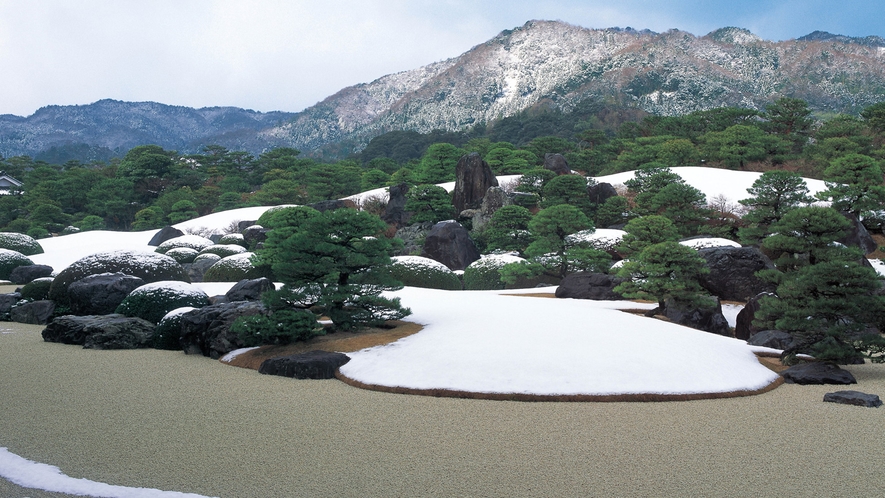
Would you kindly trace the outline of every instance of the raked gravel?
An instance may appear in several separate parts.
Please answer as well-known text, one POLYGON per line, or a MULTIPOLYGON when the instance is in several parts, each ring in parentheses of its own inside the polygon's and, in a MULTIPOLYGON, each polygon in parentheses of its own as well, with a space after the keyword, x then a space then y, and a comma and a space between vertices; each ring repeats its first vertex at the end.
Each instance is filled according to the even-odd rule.
MULTIPOLYGON (((821 402, 824 394, 844 387, 784 385, 766 394, 742 398, 684 402, 642 403, 530 403, 422 397, 358 390, 336 380, 302 381, 262 375, 201 357, 159 350, 95 351, 41 341, 41 327, 0 322, 0 445, 23 457, 59 467, 68 476, 119 485, 145 487, 223 497, 534 496, 868 496, 880 489, 885 461, 882 433, 885 411, 821 402)), ((848 366, 861 383, 853 388, 885 397, 885 367, 878 365, 848 366)), ((66 496, 21 488, 0 478, 0 496, 40 498, 66 496)))

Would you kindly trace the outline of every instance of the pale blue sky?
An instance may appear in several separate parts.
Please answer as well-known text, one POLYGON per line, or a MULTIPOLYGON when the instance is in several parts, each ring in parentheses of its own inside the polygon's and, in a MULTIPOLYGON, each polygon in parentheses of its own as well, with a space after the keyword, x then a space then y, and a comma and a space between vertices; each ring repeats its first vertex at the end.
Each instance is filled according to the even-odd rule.
POLYGON ((0 114, 29 115, 43 105, 87 104, 103 98, 133 101, 147 100, 194 107, 230 105, 264 111, 300 111, 344 87, 459 55, 506 29, 517 27, 532 19, 560 20, 587 28, 626 27, 664 31, 675 28, 700 36, 724 26, 740 26, 768 40, 792 39, 818 30, 853 36, 885 35, 885 0, 656 0, 485 0, 240 0, 0 0, 0 114))

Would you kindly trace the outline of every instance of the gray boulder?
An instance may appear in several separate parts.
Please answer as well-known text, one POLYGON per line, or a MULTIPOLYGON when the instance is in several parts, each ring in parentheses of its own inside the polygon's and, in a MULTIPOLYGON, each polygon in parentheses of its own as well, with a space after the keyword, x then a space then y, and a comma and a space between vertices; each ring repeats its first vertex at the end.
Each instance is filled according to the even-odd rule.
POLYGON ((187 263, 182 265, 188 276, 192 282, 203 282, 204 276, 208 269, 222 258, 217 255, 209 253, 204 253, 192 263, 187 263))
POLYGON ((21 292, 12 292, 14 293, 0 294, 0 315, 4 315, 9 312, 12 307, 21 299, 21 292))
POLYGON ((621 295, 612 290, 624 280, 607 274, 586 272, 578 272, 570 274, 563 278, 556 290, 555 295, 558 298, 565 298, 599 300, 621 300, 625 298, 621 295))
POLYGON ((879 407, 883 404, 878 395, 871 394, 850 390, 825 393, 823 400, 825 402, 829 402, 852 405, 866 407, 879 407))
POLYGON ((811 362, 792 366, 780 373, 787 383, 794 383, 802 385, 818 384, 856 384, 857 382, 853 375, 848 371, 842 369, 836 365, 830 363, 818 362, 811 362))
POLYGON ((467 209, 478 209, 489 187, 498 186, 498 181, 488 164, 484 161, 478 153, 474 152, 461 157, 456 166, 456 178, 453 196, 453 204, 457 214, 467 209))
POLYGON ((506 191, 499 187, 495 186, 489 188, 482 200, 481 207, 473 212, 472 219, 472 226, 473 230, 481 230, 489 222, 496 211, 505 206, 512 204, 513 201, 506 191))
POLYGON ((350 361, 350 357, 342 353, 316 350, 310 352, 281 357, 267 359, 259 366, 259 373, 263 374, 289 377, 299 379, 329 379, 334 378, 335 372, 339 367, 350 361))
POLYGON ((546 153, 544 157, 544 163, 543 167, 548 170, 552 171, 558 175, 564 175, 573 174, 565 158, 561 154, 555 153, 546 153))
POLYGON ((13 284, 20 285, 26 284, 36 279, 51 276, 53 269, 51 266, 45 265, 38 265, 33 265, 21 266, 14 268, 10 274, 9 279, 13 284))
POLYGON ((727 321, 722 313, 720 301, 714 298, 714 301, 711 306, 703 308, 689 308, 676 304, 672 300, 668 300, 665 307, 664 314, 670 321, 677 324, 720 335, 731 337, 732 333, 727 321))
POLYGON ((763 330, 751 336, 747 341, 748 345, 764 347, 776 349, 785 350, 792 348, 795 344, 794 338, 789 333, 778 330, 763 330))
POLYGON ((762 292, 774 292, 774 286, 755 276, 756 271, 767 269, 774 269, 774 264, 758 248, 750 247, 715 247, 701 249, 697 252, 706 260, 706 265, 710 273, 702 276, 700 280, 702 286, 712 294, 724 300, 745 301, 762 292))
POLYGON ((116 314, 109 315, 99 315, 79 316, 67 315, 55 318, 42 332, 44 341, 68 344, 82 345, 88 349, 135 349, 150 347, 155 325, 143 319, 116 314))
POLYGON ((388 188, 388 200, 383 215, 381 216, 382 220, 399 228, 405 226, 408 222, 411 215, 404 210, 407 200, 406 195, 410 186, 406 183, 402 183, 388 188))
POLYGON ((171 226, 166 226, 158 231, 151 239, 148 243, 148 245, 153 246, 158 246, 164 242, 171 239, 179 237, 185 235, 185 233, 178 229, 171 226))
POLYGON ((244 242, 249 249, 252 250, 259 248, 267 238, 267 233, 270 231, 260 225, 252 225, 242 230, 242 234, 244 238, 244 242))
POLYGON ((103 315, 113 313, 126 297, 135 289, 147 283, 141 278, 120 272, 90 275, 68 285, 67 296, 72 313, 78 315, 103 315))
POLYGON ((840 213, 849 221, 851 225, 845 236, 837 241, 847 246, 860 248, 864 254, 872 253, 878 249, 878 245, 864 226, 855 215, 847 212, 840 213))
POLYGON ((427 234, 421 255, 439 262, 454 270, 463 270, 472 262, 480 259, 480 254, 474 243, 469 237, 468 231, 461 225, 454 221, 450 220, 436 223, 427 234))
POLYGON ((264 277, 256 279, 245 279, 238 282, 224 295, 229 302, 238 301, 256 301, 260 299, 262 293, 276 288, 270 279, 264 277))
POLYGON ((39 300, 26 303, 13 307, 9 311, 11 321, 20 323, 40 325, 44 325, 48 323, 55 310, 55 303, 50 300, 39 300))
POLYGON ((419 254, 422 250, 427 234, 433 226, 433 223, 428 221, 414 224, 400 228, 395 232, 395 237, 403 241, 403 247, 397 255, 410 255, 419 254))
POLYGON ((184 352, 188 354, 200 354, 216 359, 236 349, 244 347, 243 343, 236 334, 230 331, 231 324, 239 317, 266 313, 266 309, 260 302, 250 301, 239 301, 211 305, 185 313, 181 317, 181 342, 184 352))
POLYGON ((587 192, 591 202, 597 205, 601 205, 610 198, 619 196, 617 190, 609 183, 602 182, 587 187, 587 192))
POLYGON ((753 324, 756 314, 760 308, 760 298, 767 296, 774 297, 774 294, 767 292, 763 292, 752 297, 738 314, 736 318, 736 323, 734 333, 735 338, 743 340, 748 340, 751 336, 763 330, 753 324))

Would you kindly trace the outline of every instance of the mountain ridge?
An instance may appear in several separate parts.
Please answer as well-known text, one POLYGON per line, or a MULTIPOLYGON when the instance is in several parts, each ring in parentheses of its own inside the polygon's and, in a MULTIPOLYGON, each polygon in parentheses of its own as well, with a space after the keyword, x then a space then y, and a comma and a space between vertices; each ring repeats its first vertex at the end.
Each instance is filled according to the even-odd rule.
POLYGON ((627 28, 590 29, 558 21, 530 21, 479 44, 458 56, 341 89, 318 103, 298 113, 276 111, 265 113, 230 107, 189 108, 148 102, 128 103, 106 99, 84 106, 45 106, 27 118, 0 114, 0 156, 34 155, 49 148, 86 144, 120 153, 139 143, 153 143, 184 152, 196 152, 209 143, 255 153, 281 146, 310 150, 348 140, 356 150, 381 133, 397 130, 427 132, 433 130, 460 131, 542 105, 568 112, 589 99, 668 116, 727 105, 759 109, 782 96, 805 99, 814 111, 855 113, 885 98, 885 40, 875 36, 856 38, 816 31, 798 39, 777 42, 767 41, 742 28, 726 27, 701 36, 674 29, 663 33, 627 28))

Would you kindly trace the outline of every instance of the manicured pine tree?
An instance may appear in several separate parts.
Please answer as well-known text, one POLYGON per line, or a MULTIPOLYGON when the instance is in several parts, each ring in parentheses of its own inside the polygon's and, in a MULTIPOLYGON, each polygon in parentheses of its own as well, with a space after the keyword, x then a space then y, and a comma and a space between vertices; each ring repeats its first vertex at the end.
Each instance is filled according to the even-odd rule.
POLYGON ((737 201, 741 204, 748 207, 748 212, 743 216, 743 220, 751 225, 739 230, 738 235, 745 244, 755 244, 760 242, 764 237, 770 233, 770 226, 781 219, 786 212, 802 205, 810 204, 814 199, 808 195, 809 191, 803 178, 796 173, 782 170, 772 170, 763 173, 747 190, 753 197, 737 201))
POLYGON ((663 242, 674 242, 679 240, 680 235, 670 219, 660 215, 650 215, 630 220, 624 228, 625 234, 617 248, 619 252, 628 258, 649 246, 663 242))

